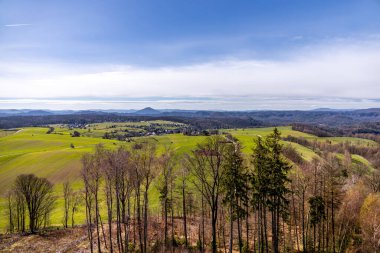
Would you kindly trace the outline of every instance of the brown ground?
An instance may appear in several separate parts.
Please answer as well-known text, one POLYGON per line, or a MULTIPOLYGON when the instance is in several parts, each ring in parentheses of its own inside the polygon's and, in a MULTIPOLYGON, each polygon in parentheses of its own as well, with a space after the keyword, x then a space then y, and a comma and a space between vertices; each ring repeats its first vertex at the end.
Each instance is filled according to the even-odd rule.
MULTIPOLYGON (((68 228, 69 229, 58 228, 47 230, 40 234, 29 235, 11 234, 0 235, 0 252, 39 252, 43 253, 52 252, 60 252, 64 253, 77 252, 89 252, 89 244, 87 236, 87 229, 83 225, 82 227, 68 228)), ((164 228, 158 220, 151 220, 149 230, 149 242, 153 243, 158 240, 163 242, 164 236, 164 228)), ((195 222, 190 220, 188 225, 189 227, 189 243, 195 245, 198 237, 197 234, 197 226, 195 222)), ((183 230, 180 219, 176 219, 175 223, 176 239, 181 237, 177 232, 183 230)), ((105 233, 108 234, 108 224, 104 224, 105 233)), ((94 249, 96 252, 96 240, 94 240, 94 249)), ((168 237, 170 238, 171 234, 171 230, 169 228, 168 237)), ((130 241, 133 237, 133 233, 131 230, 130 241)), ((108 250, 103 247, 103 251, 108 253, 108 250)), ((116 244, 116 240, 114 237, 114 244, 116 244)), ((182 251, 178 249, 174 252, 182 251)), ((114 228, 116 232, 116 227, 114 224, 114 228)), ((103 242, 103 238, 101 234, 101 238, 103 242)), ((94 230, 94 237, 96 234, 94 230)), ((108 242, 108 236, 107 238, 107 244, 108 242)))
POLYGON ((16 234, 8 235, 0 235, 0 252, 69 252, 86 252, 88 244, 86 233, 86 229, 82 227, 77 227, 73 229, 60 229, 50 230, 38 235, 20 235, 16 234))
MULTIPOLYGON (((66 253, 77 252, 90 252, 89 247, 89 242, 87 236, 87 229, 83 225, 82 227, 68 228, 69 229, 57 228, 45 231, 41 234, 31 235, 10 234, 0 235, 0 253, 5 252, 39 252, 43 253, 54 252, 66 253)), ((192 251, 186 250, 182 247, 178 247, 173 250, 152 246, 157 241, 164 242, 164 232, 163 221, 158 219, 158 218, 150 220, 149 231, 149 237, 148 241, 153 248, 156 248, 155 252, 197 252, 194 248, 192 251)), ((188 219, 188 240, 190 245, 195 246, 198 239, 199 220, 195 219, 188 219)), ((182 234, 183 228, 182 221, 179 217, 174 220, 175 238, 179 239, 183 238, 182 234)), ((107 239, 107 244, 109 244, 107 234, 108 236, 108 224, 104 224, 104 228, 107 239)), ((97 252, 96 239, 96 234, 94 230, 94 252, 97 252)), ((110 252, 104 246, 103 236, 101 234, 101 240, 103 245, 102 250, 104 252, 110 252)), ((114 234, 113 243, 115 252, 117 252, 116 239, 116 235, 114 234)), ((169 224, 168 238, 171 238, 171 224, 169 219, 169 224)), ((130 240, 133 240, 133 229, 130 235, 130 240)), ((116 230, 116 225, 114 223, 113 230, 113 234, 116 230)), ((205 239, 210 240, 209 235, 205 239)), ((210 229, 208 226, 206 231, 210 229)))

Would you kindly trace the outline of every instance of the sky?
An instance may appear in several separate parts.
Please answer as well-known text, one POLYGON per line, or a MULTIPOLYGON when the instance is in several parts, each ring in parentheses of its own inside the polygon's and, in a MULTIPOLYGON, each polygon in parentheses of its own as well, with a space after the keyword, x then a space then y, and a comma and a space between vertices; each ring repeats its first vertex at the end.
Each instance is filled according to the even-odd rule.
POLYGON ((162 109, 262 110, 333 108, 361 108, 380 107, 380 0, 251 0, 247 1, 217 0, 48 0, 0 0, 0 109, 139 109, 149 106, 162 109))

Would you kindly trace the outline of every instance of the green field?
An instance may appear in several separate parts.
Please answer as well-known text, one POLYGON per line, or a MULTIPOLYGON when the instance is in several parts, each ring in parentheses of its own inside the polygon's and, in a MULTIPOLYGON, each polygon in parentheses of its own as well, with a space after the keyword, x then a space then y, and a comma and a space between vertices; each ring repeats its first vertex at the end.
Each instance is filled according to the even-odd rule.
POLYGON ((147 128, 152 127, 163 128, 168 130, 172 130, 177 128, 187 126, 184 124, 175 122, 160 120, 153 121, 129 122, 108 122, 89 124, 80 127, 76 126, 70 126, 58 124, 52 125, 50 126, 55 128, 53 134, 60 135, 70 135, 74 131, 78 131, 82 136, 89 137, 102 138, 106 132, 111 133, 120 134, 128 132, 148 133, 147 128))
MULTIPOLYGON (((0 197, 0 231, 5 231, 7 222, 6 218, 4 193, 12 186, 14 180, 19 174, 28 173, 33 173, 38 176, 47 178, 56 185, 55 190, 58 197, 57 205, 52 216, 52 222, 55 226, 61 224, 63 214, 62 209, 63 203, 62 196, 62 183, 69 180, 74 183, 74 188, 79 189, 83 186, 80 179, 81 161, 82 155, 88 152, 92 152, 96 144, 102 143, 108 148, 116 148, 122 145, 128 146, 135 142, 148 141, 157 143, 158 152, 163 152, 165 148, 170 146, 179 154, 189 152, 200 142, 207 137, 201 136, 187 136, 180 134, 172 134, 156 136, 136 137, 130 142, 102 139, 101 137, 106 131, 117 129, 137 129, 153 122, 140 122, 112 123, 91 124, 84 129, 80 129, 82 137, 71 137, 72 129, 62 125, 54 125, 55 131, 47 135, 48 128, 31 127, 9 131, 0 131, 0 197)), ((253 140, 258 136, 265 136, 272 132, 273 128, 256 128, 250 129, 220 130, 222 132, 229 132, 241 141, 244 153, 249 155, 254 145, 253 140)), ((279 127, 283 137, 288 135, 321 141, 342 142, 350 142, 359 145, 377 145, 372 141, 356 138, 321 138, 300 132, 294 131, 289 127, 279 127)), ((293 145, 306 160, 310 160, 318 155, 308 148, 295 143, 284 142, 285 145, 293 145)), ((361 156, 353 155, 352 160, 356 163, 361 163, 370 167, 369 162, 361 156)), ((158 208, 158 198, 152 198, 151 205, 153 210, 158 208)), ((78 223, 84 221, 83 211, 79 211, 77 218, 78 223)), ((169 122, 158 122, 169 128, 177 123, 169 122)), ((157 188, 152 187, 151 195, 156 195, 157 188)))

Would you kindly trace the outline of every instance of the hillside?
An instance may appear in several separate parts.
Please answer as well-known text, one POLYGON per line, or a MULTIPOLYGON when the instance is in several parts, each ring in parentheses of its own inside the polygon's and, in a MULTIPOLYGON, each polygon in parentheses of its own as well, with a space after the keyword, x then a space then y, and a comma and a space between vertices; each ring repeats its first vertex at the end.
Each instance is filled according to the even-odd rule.
MULTIPOLYGON (((95 144, 102 143, 107 148, 113 149, 123 145, 128 146, 136 142, 149 141, 158 144, 158 152, 163 152, 165 147, 172 146, 177 154, 188 153, 199 143, 207 137, 203 136, 186 136, 182 134, 170 134, 155 136, 146 136, 134 138, 129 142, 114 140, 107 140, 100 137, 107 131, 115 131, 115 123, 91 125, 90 130, 76 129, 81 132, 82 137, 74 137, 70 135, 76 128, 68 128, 64 126, 56 126, 53 133, 48 134, 49 128, 31 127, 10 131, 0 131, 0 186, 0 194, 3 196, 10 187, 18 174, 32 173, 38 176, 45 177, 55 184, 57 193, 60 197, 62 184, 66 181, 74 182, 74 186, 78 188, 81 184, 80 175, 82 155, 93 151, 95 144)), ((311 141, 315 141, 335 143, 351 143, 358 146, 376 146, 375 142, 368 140, 357 138, 336 137, 332 138, 320 138, 313 135, 292 130, 291 127, 279 127, 283 137, 290 136, 301 137, 311 141)), ((253 139, 259 136, 267 136, 274 128, 252 128, 250 129, 222 130, 220 132, 229 133, 239 139, 242 144, 244 155, 249 156, 254 145, 253 139)), ((297 143, 287 141, 283 144, 293 146, 304 159, 308 161, 319 155, 316 151, 297 143)), ((61 207, 57 206, 52 219, 53 224, 59 225, 62 218, 61 207)), ((353 162, 370 167, 370 162, 358 155, 353 155, 353 162)), ((4 229, 7 223, 3 218, 0 223, 0 229, 4 229)), ((2 197, 1 214, 5 215, 4 207, 5 203, 2 197)), ((146 122, 141 122, 139 127, 158 123, 146 122)), ((128 129, 136 127, 136 123, 128 125, 128 129)), ((168 122, 158 122, 168 127, 168 122)), ((84 219, 83 215, 78 217, 80 221, 84 219)), ((153 208, 159 203, 152 203, 153 208)), ((60 199, 58 203, 62 203, 60 199)))

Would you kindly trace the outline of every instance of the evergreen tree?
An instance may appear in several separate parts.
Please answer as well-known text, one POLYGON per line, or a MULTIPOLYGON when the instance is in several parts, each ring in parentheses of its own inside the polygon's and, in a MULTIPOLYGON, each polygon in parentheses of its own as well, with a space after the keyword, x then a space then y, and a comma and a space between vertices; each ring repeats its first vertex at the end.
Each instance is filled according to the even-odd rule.
POLYGON ((262 138, 259 136, 255 141, 255 147, 253 150, 252 161, 253 169, 251 177, 252 195, 252 204, 254 209, 257 213, 257 239, 258 252, 260 253, 269 251, 268 245, 267 224, 266 214, 267 210, 267 204, 269 188, 269 163, 268 150, 262 138))
POLYGON ((287 174, 291 167, 282 154, 282 145, 280 144, 281 136, 277 128, 275 128, 273 132, 263 140, 260 136, 256 139, 252 162, 254 167, 253 176, 251 181, 253 190, 253 203, 254 207, 258 213, 258 239, 259 252, 269 252, 267 224, 267 211, 269 211, 271 215, 272 241, 272 249, 275 253, 279 252, 280 226, 281 217, 284 221, 288 214, 288 201, 286 197, 289 192, 287 185, 289 181, 287 174))
POLYGON ((279 251, 280 223, 280 218, 285 219, 288 215, 288 206, 289 202, 286 197, 289 192, 287 184, 290 181, 288 177, 288 173, 291 167, 287 160, 282 156, 282 143, 280 145, 281 135, 277 128, 275 128, 272 134, 269 135, 265 140, 267 147, 269 163, 269 193, 268 191, 269 197, 268 202, 269 210, 271 214, 272 232, 272 242, 273 252, 278 253, 279 251))
POLYGON ((236 219, 238 222, 238 230, 239 248, 239 252, 241 252, 242 245, 241 232, 241 226, 240 219, 245 216, 245 212, 244 203, 246 203, 246 190, 247 192, 245 181, 247 176, 243 162, 244 162, 241 152, 239 143, 233 143, 233 145, 230 145, 227 152, 225 166, 222 181, 222 185, 224 193, 223 204, 227 205, 229 209, 230 223, 230 245, 229 252, 232 252, 233 240, 233 223, 236 219))

